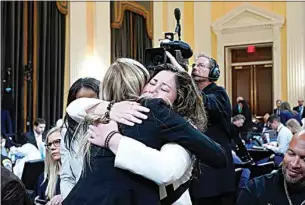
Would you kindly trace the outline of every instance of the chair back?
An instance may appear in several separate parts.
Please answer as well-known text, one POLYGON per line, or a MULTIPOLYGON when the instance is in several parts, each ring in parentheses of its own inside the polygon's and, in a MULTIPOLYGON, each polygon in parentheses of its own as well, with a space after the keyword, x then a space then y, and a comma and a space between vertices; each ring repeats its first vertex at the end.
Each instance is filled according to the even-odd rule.
POLYGON ((34 160, 26 162, 25 162, 23 171, 21 179, 25 186, 27 190, 35 190, 38 179, 41 173, 42 174, 44 171, 44 160, 34 160))
POLYGON ((241 176, 243 170, 241 169, 243 168, 236 168, 235 171, 235 177, 236 181, 235 182, 236 190, 238 190, 238 188, 241 176))

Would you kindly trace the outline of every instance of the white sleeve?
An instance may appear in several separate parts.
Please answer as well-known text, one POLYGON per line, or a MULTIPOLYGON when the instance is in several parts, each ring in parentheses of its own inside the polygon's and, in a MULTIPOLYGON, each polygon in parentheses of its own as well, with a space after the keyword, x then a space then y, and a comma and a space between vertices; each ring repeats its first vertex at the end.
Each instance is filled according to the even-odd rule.
POLYGON ((115 159, 115 167, 127 170, 147 178, 159 184, 166 184, 176 180, 182 177, 185 172, 191 164, 191 157, 189 153, 181 146, 174 143, 170 143, 166 144, 162 147, 160 151, 149 147, 140 142, 130 138, 124 137, 120 142, 115 159))
POLYGON ((66 198, 67 196, 75 185, 76 184, 76 180, 71 170, 70 163, 71 158, 70 155, 69 151, 66 147, 64 140, 64 137, 62 137, 61 144, 61 151, 60 149, 61 157, 61 161, 62 165, 60 175, 60 186, 61 194, 63 198, 66 198))
POLYGON ((87 114, 87 112, 86 111, 91 108, 104 101, 100 100, 101 99, 89 98, 80 98, 71 102, 66 109, 66 111, 72 119, 76 121, 77 122, 84 120, 84 119, 87 114))

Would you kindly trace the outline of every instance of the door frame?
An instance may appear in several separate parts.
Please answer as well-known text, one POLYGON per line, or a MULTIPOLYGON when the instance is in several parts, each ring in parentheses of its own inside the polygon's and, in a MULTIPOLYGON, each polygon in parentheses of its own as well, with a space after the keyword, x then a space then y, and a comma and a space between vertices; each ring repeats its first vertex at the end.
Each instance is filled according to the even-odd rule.
POLYGON ((243 3, 217 20, 212 24, 212 28, 217 37, 217 58, 221 73, 223 73, 218 82, 221 85, 225 86, 232 101, 231 79, 230 74, 231 70, 230 57, 230 50, 226 47, 230 46, 247 45, 253 45, 263 43, 272 43, 273 59, 273 70, 273 99, 281 99, 282 95, 282 55, 283 55, 281 47, 281 29, 284 25, 285 19, 283 16, 259 7, 249 3, 243 3))
MULTIPOLYGON (((275 71, 274 66, 274 62, 273 60, 267 61, 254 61, 248 62, 232 63, 231 53, 233 49, 236 49, 245 48, 250 45, 249 43, 244 45, 226 46, 225 47, 225 66, 226 70, 225 75, 225 84, 226 90, 232 102, 237 99, 233 99, 232 73, 232 66, 238 66, 253 65, 272 64, 272 70, 273 74, 272 78, 273 86, 272 84, 273 93, 271 94, 272 96, 272 101, 274 101, 274 73, 275 71)), ((257 47, 272 47, 274 43, 270 42, 269 43, 265 43, 251 44, 252 46, 253 45, 257 47)), ((274 55, 273 53, 273 49, 272 51, 272 55, 274 55)))
MULTIPOLYGON (((257 83, 260 81, 257 81, 256 76, 256 66, 259 65, 263 65, 269 67, 270 64, 271 66, 271 72, 273 72, 273 66, 272 61, 260 61, 256 62, 236 63, 232 63, 231 70, 231 78, 233 79, 234 71, 233 67, 246 66, 252 66, 249 68, 250 72, 250 78, 254 80, 254 84, 251 83, 250 88, 254 90, 250 90, 250 98, 247 102, 251 105, 250 108, 252 115, 259 117, 263 117, 264 114, 257 116, 257 112, 256 107, 257 106, 255 98, 257 98, 258 94, 256 88, 257 90, 257 83)), ((233 93, 235 86, 233 80, 230 88, 231 93, 232 91, 232 106, 235 106, 236 104, 236 97, 240 96, 241 95, 238 95, 234 96, 234 91, 233 93)), ((273 94, 271 94, 271 102, 273 102, 273 94)), ((273 82, 271 85, 271 90, 273 90, 273 82)), ((270 107, 270 111, 271 110, 274 108, 270 107)), ((272 78, 272 83, 273 81, 273 76, 271 76, 272 78)), ((246 96, 241 96, 243 97, 245 97, 246 96)))

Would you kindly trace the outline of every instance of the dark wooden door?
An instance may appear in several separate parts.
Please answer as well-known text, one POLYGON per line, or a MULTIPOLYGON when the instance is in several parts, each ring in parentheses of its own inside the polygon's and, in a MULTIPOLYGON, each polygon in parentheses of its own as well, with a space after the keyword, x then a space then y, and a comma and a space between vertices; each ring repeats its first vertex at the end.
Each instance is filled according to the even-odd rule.
POLYGON ((251 103, 253 99, 252 100, 251 89, 252 91, 251 84, 251 66, 249 65, 247 66, 236 66, 232 67, 232 71, 233 71, 232 75, 233 89, 233 105, 236 106, 236 99, 238 96, 242 96, 248 103, 251 103))
POLYGON ((232 82, 233 105, 236 106, 236 98, 241 95, 248 103, 252 112, 252 114, 258 116, 262 116, 266 113, 271 111, 272 109, 273 96, 272 95, 272 65, 257 65, 235 66, 232 67, 232 82))
POLYGON ((254 77, 253 81, 254 85, 254 113, 258 116, 262 116, 266 114, 271 112, 273 107, 273 86, 272 67, 271 63, 266 65, 254 65, 253 67, 254 77))

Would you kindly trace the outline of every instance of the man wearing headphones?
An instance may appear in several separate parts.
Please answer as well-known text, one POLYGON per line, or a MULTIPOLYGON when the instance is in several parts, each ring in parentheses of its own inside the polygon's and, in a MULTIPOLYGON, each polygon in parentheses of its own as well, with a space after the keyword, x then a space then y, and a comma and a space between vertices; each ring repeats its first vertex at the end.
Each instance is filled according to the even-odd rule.
POLYGON ((235 182, 235 172, 232 158, 230 142, 231 116, 231 104, 226 91, 223 87, 216 85, 215 81, 217 81, 220 75, 219 68, 215 60, 203 54, 199 54, 197 57, 193 66, 192 76, 199 89, 200 89, 203 97, 203 101, 208 117, 208 126, 205 134, 218 143, 227 151, 227 167, 222 169, 214 169, 203 164, 200 164, 201 170, 200 178, 192 180, 191 190, 191 194, 193 205, 231 205, 235 204, 236 191, 235 182))

